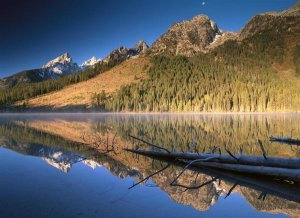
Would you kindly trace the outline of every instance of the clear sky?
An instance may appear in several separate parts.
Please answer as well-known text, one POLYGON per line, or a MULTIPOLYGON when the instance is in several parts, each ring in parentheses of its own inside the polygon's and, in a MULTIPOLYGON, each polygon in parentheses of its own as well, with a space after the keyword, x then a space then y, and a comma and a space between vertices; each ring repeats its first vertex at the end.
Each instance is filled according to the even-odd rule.
POLYGON ((50 60, 63 53, 69 52, 75 62, 80 64, 93 56, 103 58, 112 50, 122 45, 132 48, 139 39, 143 39, 150 45, 174 23, 183 20, 189 19, 198 14, 206 14, 218 24, 219 28, 226 30, 239 31, 251 17, 259 13, 270 11, 282 11, 295 4, 296 0, 104 0, 1 0, 0 7, 0 74, 1 78, 26 69, 38 68, 50 60))

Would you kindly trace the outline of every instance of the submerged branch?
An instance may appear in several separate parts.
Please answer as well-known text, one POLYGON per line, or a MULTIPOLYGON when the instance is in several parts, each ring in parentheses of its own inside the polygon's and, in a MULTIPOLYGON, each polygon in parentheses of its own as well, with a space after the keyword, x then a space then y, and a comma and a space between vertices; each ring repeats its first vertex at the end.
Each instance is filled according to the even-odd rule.
POLYGON ((139 181, 139 182, 134 184, 130 187, 127 189, 131 189, 147 180, 155 175, 156 175, 167 169, 170 165, 169 163, 167 166, 152 174, 139 181))
POLYGON ((153 147, 163 150, 169 153, 171 152, 169 150, 157 145, 155 145, 144 140, 131 135, 127 135, 130 137, 137 140, 142 142, 145 143, 145 144, 150 146, 153 147))

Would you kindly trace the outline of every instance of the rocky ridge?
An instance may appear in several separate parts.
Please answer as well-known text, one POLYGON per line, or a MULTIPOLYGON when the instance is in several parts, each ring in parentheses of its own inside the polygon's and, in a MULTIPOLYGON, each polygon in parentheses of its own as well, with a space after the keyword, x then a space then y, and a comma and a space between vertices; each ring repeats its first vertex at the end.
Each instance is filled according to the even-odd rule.
POLYGON ((300 33, 300 0, 294 6, 288 9, 281 12, 270 12, 259 14, 253 17, 246 25, 241 31, 238 38, 241 41, 254 35, 263 32, 267 32, 267 31, 285 34, 294 33, 300 33))
POLYGON ((109 62, 116 61, 122 59, 128 59, 137 57, 142 54, 144 54, 147 50, 149 46, 142 40, 140 40, 133 48, 129 48, 129 49, 123 46, 120 47, 112 51, 107 57, 103 59, 103 62, 107 63, 109 62))
POLYGON ((69 75, 76 72, 80 71, 82 69, 76 64, 78 63, 74 63, 71 57, 68 53, 65 53, 60 56, 50 61, 42 67, 43 71, 42 70, 43 74, 42 76, 43 78, 45 74, 49 74, 47 76, 47 78, 56 78, 62 76, 69 75))
POLYGON ((190 57, 195 55, 200 52, 206 52, 213 48, 222 44, 228 40, 237 38, 237 33, 223 31, 218 28, 217 24, 213 21, 206 15, 201 14, 194 17, 193 19, 180 22, 175 24, 170 27, 166 33, 161 36, 158 40, 154 42, 150 48, 150 53, 154 55, 160 54, 175 55, 184 55, 190 57))

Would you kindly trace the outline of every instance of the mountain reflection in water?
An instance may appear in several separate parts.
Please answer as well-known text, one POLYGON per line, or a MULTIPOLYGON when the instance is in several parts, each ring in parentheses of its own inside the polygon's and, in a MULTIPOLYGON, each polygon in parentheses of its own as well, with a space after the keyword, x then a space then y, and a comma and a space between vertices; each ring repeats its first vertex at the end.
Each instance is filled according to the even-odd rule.
MULTIPOLYGON (((124 152, 122 148, 135 146, 128 135, 135 135, 157 144, 162 145, 169 149, 179 151, 207 151, 212 147, 216 145, 222 149, 226 146, 234 153, 238 153, 241 147, 245 154, 256 155, 261 155, 261 151, 257 143, 258 138, 262 141, 269 156, 292 157, 300 157, 300 147, 268 142, 270 135, 300 137, 300 116, 292 114, 252 115, 91 115, 85 115, 58 114, 54 115, 0 115, 0 142, 1 146, 16 152, 41 158, 49 164, 65 173, 69 172, 73 165, 79 162, 93 168, 104 166, 112 174, 122 178, 131 177, 137 182, 165 167, 167 163, 124 152), (94 143, 98 140, 104 142, 112 143, 114 136, 115 144, 113 151, 105 154, 101 151, 105 150, 105 143, 94 143)), ((194 187, 206 183, 208 184, 200 188, 187 189, 177 186, 170 186, 171 181, 181 171, 180 167, 172 165, 141 184, 155 186, 167 193, 169 197, 175 201, 184 205, 189 205, 199 211, 207 211, 223 197, 228 194, 234 185, 233 181, 219 180, 212 181, 212 176, 204 173, 191 170, 186 171, 183 176, 179 178, 179 183, 194 187)), ((266 212, 270 214, 283 214, 293 217, 298 217, 300 213, 300 203, 244 186, 238 184, 232 191, 233 196, 237 194, 244 197, 257 211, 266 212)), ((296 189, 299 193, 300 188, 296 185, 296 189)), ((231 205, 233 212, 235 205, 231 205)))

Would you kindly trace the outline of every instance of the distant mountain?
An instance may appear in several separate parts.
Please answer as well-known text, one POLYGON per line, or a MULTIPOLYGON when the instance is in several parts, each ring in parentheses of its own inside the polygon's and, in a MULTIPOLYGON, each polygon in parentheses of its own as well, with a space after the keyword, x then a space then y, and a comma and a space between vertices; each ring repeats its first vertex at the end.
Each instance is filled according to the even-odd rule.
POLYGON ((101 59, 97 59, 94 55, 92 58, 86 61, 82 64, 80 65, 81 69, 84 69, 82 70, 89 68, 93 66, 97 63, 101 61, 101 59))
POLYGON ((73 73, 78 72, 82 70, 77 64, 72 61, 72 59, 68 53, 64 53, 64 54, 50 61, 39 69, 27 70, 20 72, 8 77, 4 78, 0 80, 0 87, 3 89, 11 88, 17 85, 27 83, 31 83, 40 82, 45 80, 52 79, 60 77, 69 75, 73 73))
POLYGON ((232 39, 236 39, 238 34, 233 32, 227 32, 220 30, 215 22, 211 20, 208 16, 204 15, 198 15, 191 20, 183 21, 175 24, 170 27, 166 33, 161 36, 158 40, 154 42, 150 48, 149 53, 155 55, 159 54, 174 55, 184 55, 190 57, 200 52, 206 52, 215 47, 222 44, 226 41, 232 39))
POLYGON ((36 69, 32 70, 26 70, 13 75, 2 79, 0 81, 0 85, 1 89, 6 89, 11 88, 19 84, 37 82, 41 81, 46 78, 45 77, 44 71, 41 69, 36 69))
POLYGON ((33 83, 39 82, 50 79, 53 79, 65 76, 71 75, 71 74, 85 70, 91 67, 100 62, 106 63, 110 63, 126 59, 129 59, 133 57, 137 57, 141 54, 145 53, 149 46, 141 39, 133 48, 128 49, 122 46, 119 48, 113 51, 103 60, 93 57, 82 64, 79 67, 77 63, 74 63, 69 53, 65 53, 48 62, 48 63, 42 66, 42 68, 30 70, 26 70, 15 74, 6 78, 0 79, 0 89, 4 90, 11 88, 20 84, 33 83))
POLYGON ((68 53, 64 53, 64 54, 50 61, 45 65, 42 68, 48 77, 53 78, 55 78, 68 75, 79 71, 82 69, 76 64, 78 63, 74 63, 72 59, 68 53))
POLYGON ((122 59, 130 59, 128 58, 136 57, 146 52, 149 46, 142 40, 141 40, 133 47, 135 48, 127 48, 122 46, 117 49, 116 49, 109 54, 109 55, 102 61, 107 63, 109 62, 116 61, 122 59))

